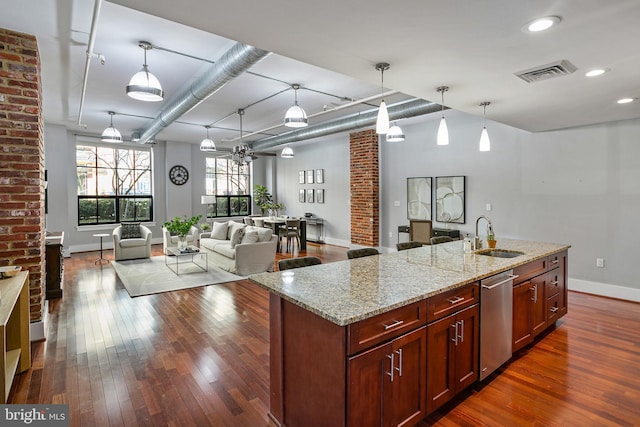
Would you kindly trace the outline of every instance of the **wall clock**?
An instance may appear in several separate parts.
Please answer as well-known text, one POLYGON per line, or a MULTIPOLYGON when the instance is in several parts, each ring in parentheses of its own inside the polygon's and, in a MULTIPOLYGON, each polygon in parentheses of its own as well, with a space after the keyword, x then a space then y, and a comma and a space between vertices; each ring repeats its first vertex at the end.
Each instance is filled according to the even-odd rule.
POLYGON ((183 166, 179 165, 175 165, 170 169, 169 173, 169 177, 171 182, 176 185, 181 185, 185 184, 188 180, 189 176, 187 169, 183 166))

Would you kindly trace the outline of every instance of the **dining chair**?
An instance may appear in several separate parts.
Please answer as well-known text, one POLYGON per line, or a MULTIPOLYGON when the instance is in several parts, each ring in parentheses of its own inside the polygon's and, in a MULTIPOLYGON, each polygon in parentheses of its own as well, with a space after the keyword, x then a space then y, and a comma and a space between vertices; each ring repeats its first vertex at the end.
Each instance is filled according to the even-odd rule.
MULTIPOLYGON (((265 227, 264 223, 264 219, 260 218, 254 218, 253 221, 253 225, 257 227, 265 227)), ((270 228, 272 227, 267 227, 270 228)))
POLYGON ((441 243, 452 242, 454 239, 449 236, 436 236, 430 238, 430 244, 433 245, 439 244, 441 243))
POLYGON ((359 249, 352 249, 347 251, 347 255, 348 259, 351 259, 363 257, 375 255, 379 255, 379 251, 375 248, 361 248, 359 249))
POLYGON ((286 250, 288 253, 290 246, 292 252, 293 248, 293 244, 296 240, 300 248, 300 219, 298 218, 296 219, 286 219, 284 225, 280 228, 278 233, 280 238, 285 237, 286 239, 286 250))
POLYGON ((243 221, 246 225, 252 226, 254 221, 253 220, 251 217, 245 217, 244 216, 243 221))
POLYGON ((406 241, 408 242, 403 242, 397 243, 396 247, 398 251, 400 251, 415 248, 421 247, 424 245, 420 242, 414 241, 406 241))
POLYGON ((313 256, 307 256, 303 257, 293 258, 280 260, 278 263, 278 270, 281 271, 296 268, 309 266, 321 264, 321 259, 317 257, 313 256))

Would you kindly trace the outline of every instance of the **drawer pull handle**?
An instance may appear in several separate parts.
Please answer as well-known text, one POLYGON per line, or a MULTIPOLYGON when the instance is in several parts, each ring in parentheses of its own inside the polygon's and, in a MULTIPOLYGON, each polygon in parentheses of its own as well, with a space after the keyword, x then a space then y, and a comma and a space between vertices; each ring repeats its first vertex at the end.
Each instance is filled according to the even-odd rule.
POLYGON ((395 321, 391 324, 384 324, 384 329, 387 330, 391 329, 404 323, 404 321, 402 320, 399 320, 395 321))
POLYGON ((556 313, 558 311, 558 307, 551 307, 550 310, 552 313, 556 313))
POLYGON ((558 281, 556 280, 552 281, 550 281, 550 285, 555 286, 559 285, 558 284, 558 281))
POLYGON ((557 258, 552 260, 551 261, 552 264, 557 264, 559 261, 557 258))
POLYGON ((393 353, 392 353, 389 355, 386 356, 390 359, 390 371, 388 372, 385 373, 390 376, 390 381, 393 382, 394 378, 394 358, 395 354, 393 353))
POLYGON ((455 304, 459 302, 464 301, 464 298, 462 297, 457 297, 456 295, 456 297, 446 300, 452 304, 455 304))
POLYGON ((457 322, 456 321, 454 325, 450 325, 450 327, 454 328, 454 338, 453 338, 450 340, 455 343, 454 344, 456 347, 458 344, 458 340, 459 336, 458 333, 458 329, 459 323, 457 322))

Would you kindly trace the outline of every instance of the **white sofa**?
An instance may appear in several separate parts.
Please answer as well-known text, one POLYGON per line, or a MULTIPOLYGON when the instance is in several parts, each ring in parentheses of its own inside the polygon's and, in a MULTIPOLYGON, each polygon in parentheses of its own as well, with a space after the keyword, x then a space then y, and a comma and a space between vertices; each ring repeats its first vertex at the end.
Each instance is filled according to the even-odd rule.
POLYGON ((122 238, 122 226, 118 226, 113 230, 112 234, 114 246, 114 261, 144 258, 149 258, 151 255, 151 245, 152 233, 148 228, 143 225, 139 225, 140 237, 130 238, 122 238))
POLYGON ((269 229, 250 226, 240 223, 230 221, 225 223, 214 223, 212 231, 200 234, 200 248, 207 251, 209 262, 226 271, 243 276, 274 270, 274 266, 278 237, 269 229), (241 241, 234 246, 232 241, 233 233, 238 229, 242 229, 244 241, 241 241), (253 242, 256 238, 257 233, 257 241, 253 242))
MULTIPOLYGON (((163 250, 166 254, 166 248, 177 248, 179 240, 179 237, 176 235, 171 235, 169 231, 164 227, 162 228, 163 234, 163 250)), ((185 238, 187 245, 197 246, 198 228, 194 226, 192 226, 189 231, 185 238)))

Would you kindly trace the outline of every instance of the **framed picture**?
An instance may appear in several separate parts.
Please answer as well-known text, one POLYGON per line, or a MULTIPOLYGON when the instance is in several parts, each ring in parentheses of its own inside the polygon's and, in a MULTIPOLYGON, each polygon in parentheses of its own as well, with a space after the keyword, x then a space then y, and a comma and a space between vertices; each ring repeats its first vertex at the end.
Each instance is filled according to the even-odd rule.
POLYGON ((407 179, 407 216, 409 220, 431 220, 432 216, 432 177, 412 177, 407 179))
POLYGON ((300 189, 299 192, 299 202, 304 203, 305 201, 306 190, 304 189, 300 189))
POLYGON ((304 170, 300 170, 299 173, 299 184, 305 184, 305 172, 304 170))
POLYGON ((324 170, 322 169, 316 169, 315 180, 317 184, 321 184, 324 183, 324 170))
POLYGON ((448 223, 454 223, 465 224, 465 176, 450 176, 448 177, 436 177, 435 181, 436 191, 436 221, 448 223))
POLYGON ((317 204, 318 203, 324 203, 324 189, 316 189, 315 194, 317 204))
POLYGON ((309 170, 307 171, 306 172, 306 183, 309 184, 313 184, 314 182, 314 170, 309 170))
POLYGON ((307 189, 306 192, 306 201, 309 203, 314 203, 314 190, 312 189, 307 189))

